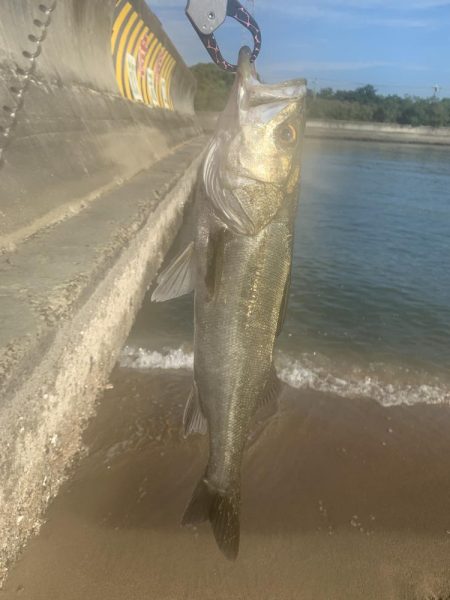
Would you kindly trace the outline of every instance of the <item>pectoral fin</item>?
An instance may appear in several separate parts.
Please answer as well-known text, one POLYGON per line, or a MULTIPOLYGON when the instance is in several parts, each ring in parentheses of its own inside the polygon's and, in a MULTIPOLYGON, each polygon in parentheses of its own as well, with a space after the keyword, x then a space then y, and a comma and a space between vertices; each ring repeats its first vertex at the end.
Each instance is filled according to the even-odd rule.
POLYGON ((187 294, 194 290, 195 282, 195 259, 194 242, 191 242, 187 247, 157 278, 157 286, 154 291, 151 298, 153 302, 161 302, 187 294))

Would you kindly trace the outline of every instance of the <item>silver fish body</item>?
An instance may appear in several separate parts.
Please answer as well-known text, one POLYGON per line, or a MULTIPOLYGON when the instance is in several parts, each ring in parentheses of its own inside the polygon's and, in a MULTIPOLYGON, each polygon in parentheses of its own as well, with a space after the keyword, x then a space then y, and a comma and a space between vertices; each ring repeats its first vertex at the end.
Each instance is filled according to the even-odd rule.
POLYGON ((196 240, 161 278, 153 296, 154 300, 164 300, 195 288, 194 385, 184 415, 186 433, 209 431, 209 462, 183 517, 184 525, 210 520, 217 543, 227 558, 236 559, 239 547, 239 516, 241 467, 252 418, 259 406, 274 398, 277 388, 273 360, 274 343, 283 323, 290 282, 294 223, 298 194, 306 85, 304 79, 273 86, 259 84, 250 63, 248 49, 241 49, 240 69, 228 104, 208 151, 196 201, 196 240))
POLYGON ((196 254, 203 257, 199 264, 198 283, 195 294, 195 355, 194 373, 201 410, 207 420, 210 442, 210 458, 205 477, 211 486, 226 492, 239 489, 241 462, 251 420, 259 403, 264 403, 273 375, 273 349, 281 318, 281 309, 290 274, 292 250, 292 222, 288 210, 283 210, 255 236, 242 236, 221 227, 205 205, 201 228, 196 241, 196 254))

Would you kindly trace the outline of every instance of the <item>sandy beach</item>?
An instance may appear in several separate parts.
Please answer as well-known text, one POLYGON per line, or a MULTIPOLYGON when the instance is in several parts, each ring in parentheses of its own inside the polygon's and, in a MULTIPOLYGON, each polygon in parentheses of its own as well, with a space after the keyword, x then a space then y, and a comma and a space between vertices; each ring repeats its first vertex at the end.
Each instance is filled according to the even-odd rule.
POLYGON ((180 528, 180 517, 206 461, 206 440, 198 436, 184 441, 180 429, 184 402, 189 390, 191 374, 185 370, 141 372, 117 368, 99 405, 99 413, 85 434, 86 455, 78 461, 63 489, 51 505, 40 534, 30 541, 18 563, 12 568, 0 599, 66 600, 291 599, 384 599, 427 600, 450 597, 450 407, 425 405, 385 408, 370 400, 345 399, 331 395, 284 388, 277 413, 257 416, 243 471, 241 553, 236 563, 228 563, 217 550, 207 523, 197 530, 180 528))

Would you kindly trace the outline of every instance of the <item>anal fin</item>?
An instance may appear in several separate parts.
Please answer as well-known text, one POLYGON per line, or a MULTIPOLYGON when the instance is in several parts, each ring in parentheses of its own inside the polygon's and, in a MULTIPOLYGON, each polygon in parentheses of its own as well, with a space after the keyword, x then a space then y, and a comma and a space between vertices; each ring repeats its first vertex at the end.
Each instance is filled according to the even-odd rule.
POLYGON ((261 396, 257 405, 257 409, 259 409, 271 405, 276 411, 277 405, 277 401, 281 391, 282 387, 282 383, 278 377, 274 366, 272 365, 268 379, 266 385, 264 392, 261 396))
POLYGON ((249 447, 253 446, 258 440, 265 430, 278 410, 278 400, 283 388, 283 384, 277 376, 274 366, 272 365, 270 372, 264 391, 261 395, 255 409, 255 416, 252 427, 249 433, 247 441, 249 447))
POLYGON ((192 434, 198 433, 203 435, 207 433, 207 422, 202 412, 199 399, 198 389, 195 380, 194 380, 191 392, 188 398, 183 417, 184 436, 187 437, 192 434))
POLYGON ((191 242, 186 248, 157 278, 157 286, 154 291, 151 298, 153 302, 161 302, 182 296, 193 291, 195 284, 195 259, 194 242, 191 242))

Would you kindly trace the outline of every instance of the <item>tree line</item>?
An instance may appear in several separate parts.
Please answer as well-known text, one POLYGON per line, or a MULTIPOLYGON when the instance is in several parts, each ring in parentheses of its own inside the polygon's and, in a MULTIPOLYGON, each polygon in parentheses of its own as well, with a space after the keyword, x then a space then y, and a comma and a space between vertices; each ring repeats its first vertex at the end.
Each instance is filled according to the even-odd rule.
MULTIPOLYGON (((308 89, 307 106, 307 118, 318 119, 344 120, 389 123, 395 123, 403 125, 441 127, 450 127, 450 98, 424 98, 411 96, 387 95, 380 95, 374 86, 366 85, 353 90, 334 90, 328 87, 316 92, 308 89)), ((222 70, 212 64, 201 64, 190 67, 197 80, 198 87, 195 102, 195 109, 201 111, 220 111, 224 108, 228 94, 234 79, 233 75, 222 70)))

